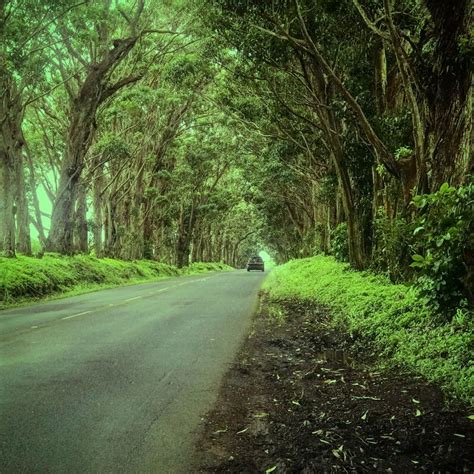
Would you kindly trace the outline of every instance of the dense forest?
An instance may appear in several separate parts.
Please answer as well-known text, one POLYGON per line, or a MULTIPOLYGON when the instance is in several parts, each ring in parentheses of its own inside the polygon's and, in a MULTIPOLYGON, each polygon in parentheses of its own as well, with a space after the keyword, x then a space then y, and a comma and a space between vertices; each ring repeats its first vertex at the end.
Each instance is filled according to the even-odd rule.
POLYGON ((356 267, 383 273, 398 282, 415 282, 436 308, 450 308, 473 301, 474 257, 474 159, 472 153, 472 12, 469 0, 321 0, 317 2, 305 0, 74 0, 5 0, 0 3, 0 253, 7 257, 55 252, 66 256, 78 253, 129 260, 150 259, 183 267, 197 261, 221 261, 237 267, 251 254, 265 248, 279 262, 325 252, 356 267))

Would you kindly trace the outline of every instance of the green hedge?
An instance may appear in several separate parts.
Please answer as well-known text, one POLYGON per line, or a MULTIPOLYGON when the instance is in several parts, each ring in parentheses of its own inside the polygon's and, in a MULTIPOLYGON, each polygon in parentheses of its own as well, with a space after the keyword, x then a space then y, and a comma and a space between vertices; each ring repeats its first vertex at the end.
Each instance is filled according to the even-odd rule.
POLYGON ((422 375, 431 381, 441 384, 451 395, 472 403, 474 399, 474 369, 472 357, 474 327, 472 313, 460 309, 450 323, 440 322, 431 312, 426 302, 415 288, 391 283, 383 277, 351 270, 348 264, 339 263, 331 257, 318 256, 299 260, 294 260, 276 268, 264 283, 263 288, 275 299, 296 298, 324 305, 334 310, 335 322, 343 322, 350 332, 354 333, 376 346, 389 362, 402 366, 422 375))
POLYGON ((0 257, 0 303, 7 305, 23 299, 44 297, 56 293, 60 293, 80 287, 111 286, 182 275, 187 275, 219 270, 227 270, 232 268, 220 263, 195 263, 184 269, 162 263, 147 260, 131 262, 105 258, 101 259, 90 256, 79 256, 69 257, 52 254, 47 254, 41 259, 22 256, 10 259, 0 257))

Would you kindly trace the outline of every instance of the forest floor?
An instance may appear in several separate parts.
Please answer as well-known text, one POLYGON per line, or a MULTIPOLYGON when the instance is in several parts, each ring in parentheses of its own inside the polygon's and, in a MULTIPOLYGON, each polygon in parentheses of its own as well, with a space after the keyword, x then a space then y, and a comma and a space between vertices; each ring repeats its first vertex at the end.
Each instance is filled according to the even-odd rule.
POLYGON ((264 299, 249 336, 223 382, 216 407, 203 421, 202 435, 197 447, 201 472, 282 473, 347 472, 474 472, 474 424, 467 406, 451 401, 447 403, 440 389, 420 378, 392 369, 381 369, 376 356, 352 339, 351 335, 335 330, 330 323, 330 312, 321 307, 293 302, 283 302, 287 317, 279 322, 269 315, 269 304, 264 299))

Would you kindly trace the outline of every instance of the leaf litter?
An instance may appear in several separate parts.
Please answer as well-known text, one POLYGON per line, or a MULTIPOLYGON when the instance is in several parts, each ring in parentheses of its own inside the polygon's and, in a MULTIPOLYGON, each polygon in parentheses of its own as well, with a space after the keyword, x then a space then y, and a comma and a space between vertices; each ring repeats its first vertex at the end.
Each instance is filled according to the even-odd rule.
POLYGON ((373 349, 364 347, 363 340, 356 335, 349 335, 331 328, 330 315, 324 308, 289 301, 279 302, 290 316, 285 324, 277 326, 267 315, 265 298, 253 324, 252 337, 246 340, 234 364, 225 376, 218 401, 203 423, 201 437, 196 447, 199 465, 195 472, 263 473, 362 472, 411 472, 415 471, 440 472, 474 472, 474 427, 472 409, 452 401, 448 404, 439 388, 423 380, 393 369, 381 371, 373 349), (252 420, 265 424, 256 429, 241 428, 252 424, 252 420), (223 425, 228 427, 226 432, 215 434, 223 425))

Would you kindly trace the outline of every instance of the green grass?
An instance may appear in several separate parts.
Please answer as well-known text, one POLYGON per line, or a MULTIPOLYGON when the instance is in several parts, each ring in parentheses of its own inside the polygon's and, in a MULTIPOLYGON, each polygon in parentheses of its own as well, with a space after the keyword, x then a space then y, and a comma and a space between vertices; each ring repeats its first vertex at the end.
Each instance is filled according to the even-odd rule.
POLYGON ((190 275, 214 271, 228 270, 232 268, 222 263, 193 263, 189 267, 181 269, 167 264, 147 260, 131 262, 105 258, 101 260, 91 256, 81 256, 67 257, 54 254, 47 254, 41 259, 22 256, 13 259, 9 259, 0 257, 0 308, 9 307, 27 301, 49 297, 53 295, 72 294, 78 294, 96 289, 137 283, 183 275, 190 275))
POLYGON ((383 277, 364 272, 352 271, 348 265, 337 262, 331 257, 318 256, 299 260, 294 260, 275 268, 264 283, 263 288, 274 300, 295 298, 324 305, 333 310, 335 324, 342 324, 348 330, 378 348, 385 362, 403 367, 441 385, 450 396, 474 403, 474 366, 472 362, 474 327, 472 313, 459 310, 451 322, 441 322, 430 311, 425 301, 415 288, 391 283, 383 277))

